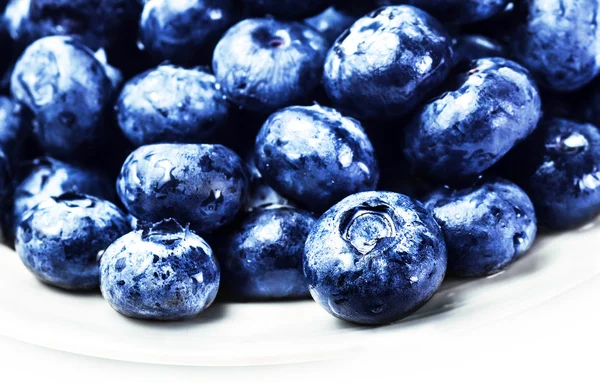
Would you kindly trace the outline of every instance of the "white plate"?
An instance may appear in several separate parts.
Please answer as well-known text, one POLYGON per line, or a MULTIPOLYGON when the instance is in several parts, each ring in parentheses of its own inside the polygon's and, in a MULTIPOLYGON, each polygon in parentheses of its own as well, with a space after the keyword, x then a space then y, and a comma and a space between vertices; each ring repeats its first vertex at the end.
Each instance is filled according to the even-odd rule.
POLYGON ((513 315, 560 295, 600 274, 600 257, 593 251, 600 242, 600 220, 577 231, 541 236, 532 251, 504 272, 493 277, 479 280, 446 281, 441 289, 429 303, 411 317, 394 325, 376 328, 354 326, 333 318, 312 301, 241 304, 216 304, 192 321, 163 323, 128 319, 114 312, 103 300, 99 293, 73 294, 43 285, 27 272, 14 252, 4 246, 0 250, 0 335, 53 349, 102 358, 148 363, 197 366, 256 365, 319 360, 354 352, 370 344, 398 337, 402 342, 472 329, 513 315))

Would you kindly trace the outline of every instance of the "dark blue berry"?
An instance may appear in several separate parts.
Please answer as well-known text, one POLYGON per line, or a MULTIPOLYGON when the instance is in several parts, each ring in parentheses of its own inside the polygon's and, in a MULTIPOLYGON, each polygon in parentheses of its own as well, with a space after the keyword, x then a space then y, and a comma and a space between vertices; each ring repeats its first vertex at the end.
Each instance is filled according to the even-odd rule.
POLYGON ((11 163, 18 163, 23 156, 25 150, 24 146, 30 133, 30 129, 25 122, 21 106, 16 103, 12 100, 6 97, 0 96, 0 148, 6 155, 11 163))
POLYGON ((326 92, 334 105, 346 113, 361 118, 381 120, 398 118, 409 112, 427 97, 432 90, 443 82, 452 66, 452 55, 451 40, 444 28, 432 17, 419 9, 409 6, 390 6, 376 10, 358 20, 345 32, 339 38, 329 52, 326 59, 323 80, 326 92))
POLYGON ((497 273, 528 250, 534 242, 537 231, 537 224, 533 204, 525 192, 513 183, 500 179, 489 179, 481 182, 471 187, 459 190, 443 188, 436 191, 426 198, 425 206, 431 210, 444 235, 448 253, 448 274, 461 277, 481 277, 497 273))
POLYGON ((32 114, 34 135, 44 150, 50 155, 64 160, 79 159, 90 156, 90 151, 98 150, 98 145, 105 140, 105 125, 103 119, 113 93, 111 82, 107 76, 102 64, 95 58, 93 52, 71 37, 54 36, 41 39, 30 45, 17 62, 11 78, 11 90, 15 99, 26 107, 32 114))
POLYGON ((307 239, 303 264, 312 297, 334 316, 349 321, 364 324, 387 324, 403 318, 416 310, 428 301, 439 287, 446 272, 447 256, 442 232, 432 216, 421 204, 403 195, 389 192, 366 192, 353 195, 343 200, 328 211, 318 220, 307 239))
POLYGON ((479 59, 493 57, 506 57, 507 55, 505 47, 501 43, 483 35, 461 35, 454 39, 454 60, 457 64, 479 59))
POLYGON ((116 311, 129 317, 160 320, 169 320, 182 319, 196 315, 207 308, 214 301, 219 287, 220 275, 219 268, 211 248, 202 238, 180 225, 175 221, 168 219, 141 230, 133 231, 121 237, 106 249, 100 261, 100 285, 103 296, 116 311))
POLYGON ((218 130, 226 127, 229 117, 229 105, 213 75, 198 69, 186 69, 169 65, 162 65, 157 68, 136 76, 125 85, 116 104, 117 120, 124 134, 136 147, 141 145, 164 142, 184 142, 197 143, 204 142, 218 130))
POLYGON ((215 48, 213 59, 213 71, 225 94, 233 103, 250 110, 267 113, 303 100, 310 96, 319 84, 324 60, 329 43, 318 32, 303 23, 280 21, 272 19, 247 19, 232 27, 223 37, 215 48))
POLYGON ((308 287, 302 271, 302 258, 305 241, 315 221, 311 214, 291 207, 276 207, 256 211, 247 216, 227 237, 222 250, 218 255, 221 267, 224 290, 237 300, 256 300, 290 298, 300 298, 309 296, 308 287))
POLYGON ((178 65, 194 65, 204 63, 210 60, 213 49, 221 36, 238 18, 238 12, 234 0, 188 0, 184 1, 162 0, 150 0, 145 3, 140 22, 140 43, 144 50, 149 52, 155 62, 162 62, 166 60, 178 65))
POLYGON ((356 21, 357 17, 353 15, 349 12, 335 7, 330 7, 318 15, 305 19, 304 22, 322 34, 330 43, 332 45, 340 35, 356 21))
POLYGON ((264 15, 272 15, 277 17, 297 19, 313 16, 321 12, 334 3, 334 0, 240 0, 252 14, 261 16, 264 15))
POLYGON ((315 105, 310 107, 295 106, 283 109, 270 116, 261 129, 256 139, 255 158, 257 168, 270 185, 281 194, 301 203, 312 211, 322 212, 351 193, 376 189, 379 176, 379 169, 372 145, 358 121, 341 115, 336 110, 315 105))
POLYGON ((220 145, 194 144, 156 144, 143 146, 137 149, 126 159, 117 182, 117 191, 123 203, 132 215, 139 219, 151 222, 157 222, 164 218, 173 218, 185 224, 190 223, 194 229, 200 232, 210 232, 232 221, 245 202, 248 194, 248 179, 247 168, 239 156, 229 149, 220 145))
POLYGON ((16 251, 27 268, 43 282, 66 289, 93 289, 99 286, 98 256, 115 240, 130 230, 125 216, 113 203, 93 197, 72 193, 67 193, 57 197, 49 198, 27 212, 18 227, 16 235, 16 251))
POLYGON ((458 74, 453 80, 451 90, 428 102, 416 115, 414 119, 406 128, 405 135, 404 152, 414 170, 437 180, 450 180, 479 174, 492 166, 510 150, 514 145, 528 136, 535 128, 541 115, 541 105, 539 93, 528 72, 518 64, 502 58, 485 58, 471 62, 464 72, 458 74))
POLYGON ((600 30, 597 26, 600 21, 599 2, 595 0, 524 0, 517 3, 517 15, 510 19, 513 30, 508 39, 514 57, 532 72, 539 82, 541 86, 559 91, 570 91, 580 88, 592 80, 600 71, 600 30))

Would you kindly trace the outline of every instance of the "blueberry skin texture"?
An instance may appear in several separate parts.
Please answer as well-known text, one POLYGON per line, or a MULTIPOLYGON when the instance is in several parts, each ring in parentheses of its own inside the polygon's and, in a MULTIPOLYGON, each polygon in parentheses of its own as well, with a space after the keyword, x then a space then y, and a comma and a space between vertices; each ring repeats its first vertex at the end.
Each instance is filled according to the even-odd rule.
POLYGON ((104 114, 112 96, 112 85, 104 70, 103 66, 94 56, 93 52, 78 41, 70 37, 54 36, 38 40, 29 46, 17 62, 11 78, 11 90, 13 97, 31 111, 33 118, 33 132, 41 147, 50 155, 57 158, 67 160, 79 159, 90 155, 106 137, 103 121, 104 114))
POLYGON ((206 141, 218 130, 226 127, 229 117, 229 105, 213 75, 198 69, 187 69, 170 65, 162 65, 132 78, 123 88, 115 108, 119 126, 130 142, 137 147, 148 144, 166 142, 200 143, 206 141))
POLYGON ((295 106, 283 109, 270 116, 259 132, 256 139, 255 154, 256 167, 271 186, 281 194, 301 203, 311 211, 318 212, 324 211, 345 197, 353 193, 375 189, 379 179, 379 169, 372 144, 357 120, 343 116, 333 109, 316 105, 311 107, 295 106))
POLYGON ((590 82, 600 71, 600 29, 596 27, 600 22, 599 4, 597 0, 523 0, 517 7, 517 16, 512 19, 514 30, 510 35, 511 48, 513 56, 533 73, 541 86, 558 91, 573 91, 590 82))
POLYGON ((299 298, 309 297, 308 285, 304 277, 302 266, 302 258, 306 239, 316 219, 310 213, 290 207, 275 208, 259 210, 247 216, 226 239, 224 249, 218 256, 221 265, 223 288, 236 300, 260 300, 299 298))
POLYGON ((207 308, 215 299, 220 284, 220 270, 210 246, 200 237, 172 220, 164 220, 146 229, 131 232, 121 237, 106 249, 100 261, 101 292, 113 309, 126 316, 136 318, 160 320, 172 320, 183 319, 194 316, 207 308))
POLYGON ((24 122, 20 105, 16 103, 8 97, 0 96, 0 148, 6 155, 12 164, 16 164, 22 156, 22 152, 30 131, 28 127, 24 122))
POLYGON ((334 0, 241 0, 241 2, 252 14, 261 16, 268 14, 279 18, 296 19, 300 19, 316 15, 323 11, 334 3, 334 0))
POLYGON ((527 71, 515 62, 501 58, 487 58, 471 62, 465 70, 453 79, 454 83, 451 90, 430 101, 419 111, 405 130, 404 154, 415 172, 421 172, 431 178, 438 180, 446 180, 477 175, 489 168, 505 155, 513 146, 528 136, 535 128, 541 116, 541 103, 539 93, 533 80, 527 71))
POLYGON ((80 167, 76 165, 71 165, 49 157, 41 157, 22 165, 17 171, 13 213, 13 226, 15 230, 25 212, 51 197, 57 197, 67 192, 75 192, 113 201, 116 200, 114 182, 105 175, 94 170, 80 167))
POLYGON ((212 231, 232 221, 244 204, 248 194, 249 178, 245 164, 232 150, 220 145, 196 144, 155 144, 140 147, 130 154, 123 165, 117 183, 117 190, 119 197, 130 213, 139 219, 152 222, 157 222, 166 217, 175 219, 184 224, 190 223, 193 229, 203 233, 212 231))
POLYGON ((589 124, 582 124, 563 119, 550 119, 542 123, 531 138, 524 143, 517 154, 518 166, 513 167, 515 171, 520 172, 517 176, 518 181, 530 197, 535 206, 539 224, 553 230, 564 230, 576 228, 593 219, 600 213, 600 157, 600 132, 596 126, 589 124))
POLYGON ((224 92, 230 101, 249 110, 262 113, 270 113, 280 108, 291 105, 309 97, 319 84, 322 73, 323 64, 329 45, 322 35, 303 23, 291 21, 280 21, 273 19, 246 19, 229 29, 216 46, 213 57, 213 71, 224 92))
POLYGON ((387 5, 394 5, 405 4, 417 7, 429 13, 444 23, 465 24, 476 22, 488 19, 503 12, 510 0, 408 0, 376 0, 375 2, 378 6, 387 5))
POLYGON ((256 210, 269 208, 282 207, 286 206, 293 207, 294 203, 281 195, 271 187, 260 173, 256 167, 254 159, 254 155, 251 154, 247 160, 247 163, 250 176, 250 187, 249 196, 242 210, 246 213, 252 212, 256 210))
POLYGON ((130 23, 136 23, 141 11, 141 4, 136 0, 13 0, 9 6, 7 12, 11 25, 9 29, 14 40, 24 44, 28 44, 39 38, 57 35, 78 35, 86 45, 92 49, 96 49, 110 46, 123 36, 123 29, 130 23))
POLYGON ((140 40, 145 50, 149 52, 155 62, 162 62, 166 60, 178 65, 193 65, 208 62, 216 44, 224 32, 238 20, 238 13, 234 0, 190 0, 183 2, 175 2, 171 0, 150 0, 145 3, 140 22, 140 40))
POLYGON ((17 253, 27 268, 39 279, 48 284, 66 289, 81 290, 98 288, 99 282, 98 256, 114 241, 130 230, 126 217, 116 206, 109 202, 92 197, 73 193, 67 193, 57 197, 51 197, 27 212, 17 229, 15 246, 17 253))
POLYGON ((513 183, 502 179, 490 179, 468 188, 457 190, 446 188, 439 189, 426 198, 425 205, 432 213, 444 233, 448 256, 448 275, 460 277, 482 277, 494 274, 500 271, 531 248, 537 234, 537 223, 533 204, 525 192, 513 183))
POLYGON ((483 35, 459 35, 454 41, 454 62, 458 64, 467 62, 483 58, 496 57, 507 57, 506 48, 501 43, 483 35))
POLYGON ((452 54, 451 39, 438 21, 419 9, 409 6, 390 6, 376 10, 358 20, 340 36, 327 55, 324 68, 323 83, 327 94, 334 106, 345 113, 360 119, 391 120, 401 117, 409 112, 426 98, 431 91, 443 82, 452 66, 452 54))
POLYGON ((387 324, 404 318, 426 303, 440 286, 446 272, 447 258, 443 235, 438 225, 422 204, 403 195, 389 192, 366 192, 352 195, 334 206, 319 219, 311 231, 306 242, 303 263, 304 272, 309 284, 311 295, 327 311, 338 318, 361 324, 387 324))
POLYGON ((358 19, 348 11, 342 10, 335 7, 328 7, 326 10, 319 14, 310 18, 305 19, 304 22, 322 34, 330 43, 331 46, 341 34, 355 22, 358 19))

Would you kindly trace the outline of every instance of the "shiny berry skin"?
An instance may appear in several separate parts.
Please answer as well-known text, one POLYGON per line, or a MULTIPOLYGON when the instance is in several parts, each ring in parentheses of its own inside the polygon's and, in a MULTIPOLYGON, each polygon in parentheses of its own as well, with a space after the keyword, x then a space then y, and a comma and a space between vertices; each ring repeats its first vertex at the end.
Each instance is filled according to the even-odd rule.
POLYGON ((132 78, 123 88, 115 108, 119 126, 129 141, 137 147, 142 145, 165 142, 173 143, 180 142, 198 143, 205 142, 218 130, 226 127, 229 117, 229 105, 213 75, 198 69, 187 69, 170 65, 162 65, 132 78))
POLYGON ((159 320, 170 320, 183 319, 194 316, 206 309, 215 299, 219 286, 220 276, 219 267, 209 245, 200 237, 172 220, 164 220, 143 230, 137 230, 124 235, 107 248, 100 261, 101 289, 103 296, 116 311, 129 317, 159 320))
POLYGON ((98 152, 100 142, 107 139, 104 119, 107 108, 111 101, 112 93, 112 85, 104 70, 102 63, 95 58, 93 52, 72 37, 54 36, 40 39, 29 46, 17 62, 11 77, 11 90, 13 97, 31 112, 33 119, 33 132, 41 147, 50 155, 63 160, 78 160, 90 156, 90 152, 98 152))
POLYGON ((234 0, 186 0, 182 1, 164 0, 149 0, 144 4, 144 8, 141 16, 139 38, 144 50, 149 52, 155 62, 159 63, 167 60, 175 65, 198 65, 209 61, 213 50, 219 39, 226 30, 238 20, 238 12, 234 0))
POLYGON ((482 35, 460 35, 454 39, 454 59, 455 63, 464 63, 482 58, 497 57, 507 57, 506 48, 499 42, 482 35))
POLYGON ((452 66, 452 54, 451 39, 439 22, 425 12, 410 6, 390 6, 376 10, 358 20, 340 36, 328 53, 325 63, 323 82, 326 91, 334 106, 345 113, 358 118, 381 120, 391 120, 405 115, 427 98, 431 91, 443 82, 452 66))
POLYGON ((269 184, 282 195, 299 202, 311 211, 322 212, 345 197, 353 193, 375 189, 379 178, 379 169, 372 145, 359 122, 351 118, 345 117, 333 109, 316 105, 309 107, 295 106, 283 109, 270 116, 259 132, 256 139, 255 154, 256 167, 269 184))
POLYGON ((99 278, 98 257, 113 241, 129 231, 129 225, 125 216, 117 207, 110 202, 93 197, 69 192, 57 197, 51 197, 27 212, 17 229, 15 246, 17 253, 27 268, 38 278, 45 283, 66 289, 81 290, 99 288, 99 278))
POLYGON ((304 22, 322 34, 332 45, 343 32, 355 22, 358 19, 348 11, 343 10, 336 7, 330 7, 318 15, 305 19, 304 22))
POLYGON ((7 97, 0 96, 0 149, 4 151, 11 164, 17 164, 24 154, 26 141, 30 134, 30 128, 25 122, 22 109, 20 105, 7 97))
POLYGON ((537 231, 537 223, 533 204, 525 192, 513 183, 500 179, 487 179, 467 188, 456 190, 448 188, 439 189, 428 196, 425 200, 425 206, 430 210, 444 233, 448 255, 448 275, 461 277, 481 277, 497 273, 526 252, 533 245, 537 231))
POLYGON ((389 192, 366 192, 349 196, 330 209, 317 221, 306 241, 303 266, 312 297, 327 311, 338 318, 361 324, 386 324, 402 319, 416 310, 428 301, 439 287, 446 272, 447 258, 443 235, 438 225, 422 204, 403 195, 389 192))
POLYGON ((230 28, 221 39, 215 48, 212 65, 217 81, 230 101, 249 110, 264 113, 270 113, 278 109, 307 99, 318 86, 321 77, 323 64, 329 44, 321 34, 303 23, 291 21, 283 21, 266 19, 246 19, 230 28))
POLYGON ((532 72, 542 87, 558 91, 573 91, 589 83, 600 71, 600 30, 597 26, 600 22, 599 4, 597 0, 522 0, 516 6, 516 16, 511 18, 512 30, 508 37, 513 57, 532 72))
POLYGON ((103 199, 114 201, 116 198, 113 181, 105 175, 97 171, 70 164, 48 157, 42 157, 21 165, 16 174, 16 181, 13 215, 13 223, 15 228, 19 224, 24 213, 41 202, 52 197, 57 197, 68 192, 74 192, 93 196, 103 199))
POLYGON ((523 143, 510 159, 514 162, 511 168, 513 175, 533 201, 540 226, 556 230, 564 230, 576 228, 595 218, 600 212, 600 132, 595 125, 578 123, 570 120, 555 118, 542 122, 532 137, 523 143))
POLYGON ((246 166, 236 153, 221 145, 196 144, 154 144, 140 147, 130 154, 123 165, 117 184, 117 191, 121 200, 131 214, 144 221, 157 222, 166 217, 175 219, 184 224, 190 223, 193 229, 199 232, 210 232, 232 221, 247 199, 249 178, 246 166))
POLYGON ((426 103, 417 113, 415 117, 405 129, 404 152, 414 171, 437 180, 448 180, 477 175, 491 167, 519 142, 527 137, 535 128, 541 116, 541 103, 539 93, 533 80, 527 71, 515 62, 501 58, 484 58, 472 62, 449 83, 450 90, 426 103))
POLYGON ((305 241, 315 221, 313 214, 290 207, 274 207, 272 208, 260 209, 250 214, 241 221, 226 238, 222 251, 218 255, 222 273, 223 289, 236 300, 261 300, 303 298, 309 296, 308 285, 302 272, 302 259, 305 241))

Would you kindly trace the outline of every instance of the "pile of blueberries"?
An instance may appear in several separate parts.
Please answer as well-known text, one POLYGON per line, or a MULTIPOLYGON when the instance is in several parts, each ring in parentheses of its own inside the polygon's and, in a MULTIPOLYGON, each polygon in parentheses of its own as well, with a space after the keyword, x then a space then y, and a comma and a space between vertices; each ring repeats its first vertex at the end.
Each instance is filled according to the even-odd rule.
POLYGON ((217 300, 254 301, 312 298, 337 318, 361 324, 385 324, 404 318, 431 299, 446 275, 461 278, 485 277, 499 272, 530 250, 540 225, 545 230, 574 230, 600 215, 600 82, 600 0, 101 0, 0 0, 0 208, 4 242, 14 245, 22 262, 40 281, 69 290, 100 289, 105 299, 118 313, 137 318, 168 320, 195 316, 217 300))

